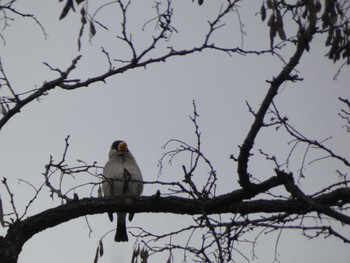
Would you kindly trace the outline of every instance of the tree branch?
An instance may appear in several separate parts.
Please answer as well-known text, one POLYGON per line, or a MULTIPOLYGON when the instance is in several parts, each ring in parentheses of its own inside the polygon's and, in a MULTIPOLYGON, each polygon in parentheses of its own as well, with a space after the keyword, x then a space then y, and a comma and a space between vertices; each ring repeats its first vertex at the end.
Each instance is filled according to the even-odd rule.
MULTIPOLYGON (((258 111, 255 115, 255 119, 241 147, 240 148, 240 152, 238 158, 238 167, 239 183, 242 187, 249 190, 252 186, 250 179, 250 175, 248 172, 248 164, 251 153, 250 152, 252 149, 256 138, 260 130, 264 125, 263 121, 270 106, 274 98, 277 94, 280 86, 284 82, 293 79, 289 76, 299 62, 304 52, 308 49, 312 36, 315 31, 316 25, 316 21, 310 19, 309 25, 307 29, 300 27, 298 32, 299 38, 294 55, 290 59, 278 76, 270 82, 270 87, 265 97, 262 102, 260 107, 258 111), (308 31, 308 34, 304 33, 308 31)), ((315 12, 315 10, 310 10, 310 12, 315 12)))
MULTIPOLYGON (((244 192, 239 190, 234 193, 223 195, 207 200, 201 200, 199 206, 199 200, 177 197, 170 197, 148 196, 136 198, 114 199, 116 198, 88 198, 80 200, 75 200, 63 205, 47 210, 21 221, 17 221, 9 227, 8 233, 5 238, 0 239, 0 262, 6 263, 11 262, 16 262, 9 260, 14 256, 20 252, 24 243, 34 235, 44 230, 68 221, 82 216, 112 212, 153 213, 168 213, 192 215, 202 215, 204 210, 207 215, 228 213, 235 214, 277 213, 300 214, 304 214, 314 212, 319 212, 318 208, 309 204, 303 200, 292 199, 288 200, 266 200, 262 199, 251 201, 237 201, 245 198, 244 192)), ((335 206, 339 201, 350 204, 350 189, 346 188, 342 188, 333 191, 327 194, 314 198, 310 198, 311 202, 316 202, 323 206, 335 206)))
POLYGON ((39 88, 27 97, 18 101, 17 102, 15 106, 9 110, 8 110, 7 114, 3 116, 0 120, 0 131, 4 125, 16 114, 19 113, 22 108, 29 103, 34 100, 46 94, 48 91, 53 89, 58 86, 62 85, 72 70, 74 70, 78 61, 81 57, 80 55, 74 59, 71 64, 66 70, 61 72, 61 76, 51 81, 47 82, 46 82, 39 88))

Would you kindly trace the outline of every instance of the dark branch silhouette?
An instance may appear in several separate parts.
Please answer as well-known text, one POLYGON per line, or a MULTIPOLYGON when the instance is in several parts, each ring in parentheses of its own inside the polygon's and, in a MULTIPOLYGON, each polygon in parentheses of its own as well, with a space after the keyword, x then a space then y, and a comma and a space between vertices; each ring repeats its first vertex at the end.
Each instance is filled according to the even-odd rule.
MULTIPOLYGON (((239 1, 223 1, 215 16, 208 20, 207 29, 201 41, 186 48, 179 48, 171 42, 173 34, 182 34, 174 21, 175 12, 172 0, 154 3, 155 17, 145 22, 143 28, 154 27, 148 43, 136 43, 128 29, 130 6, 137 3, 132 1, 113 1, 101 4, 94 12, 90 13, 88 0, 66 0, 57 20, 63 20, 70 16, 79 16, 80 30, 77 36, 79 51, 83 46, 84 27, 89 26, 89 43, 98 37, 100 30, 108 30, 107 26, 98 20, 98 15, 113 4, 120 13, 120 26, 117 38, 128 51, 127 58, 115 57, 103 47, 101 53, 107 66, 105 70, 83 78, 76 77, 83 55, 78 55, 68 63, 65 69, 57 68, 45 62, 45 66, 59 76, 25 92, 18 93, 6 73, 6 66, 0 61, 0 88, 7 93, 0 96, 0 131, 16 114, 23 113, 25 106, 47 95, 54 89, 71 90, 82 89, 137 68, 143 68, 175 58, 203 52, 207 50, 229 54, 275 56, 283 62, 283 67, 267 81, 268 88, 256 111, 247 101, 248 110, 254 117, 251 125, 236 154, 232 154, 231 159, 237 163, 237 173, 233 176, 239 183, 239 188, 225 193, 216 193, 216 186, 221 177, 203 150, 197 105, 193 100, 193 114, 189 118, 194 127, 195 143, 190 143, 175 138, 169 140, 164 146, 165 152, 159 162, 159 179, 165 166, 179 156, 188 158, 190 164, 181 164, 182 172, 179 176, 180 180, 171 182, 157 181, 144 181, 145 185, 155 185, 159 189, 154 195, 135 198, 101 198, 101 184, 104 180, 101 165, 80 160, 74 165, 67 164, 67 153, 69 149, 69 135, 65 141, 65 147, 59 162, 51 155, 43 173, 42 183, 38 188, 26 181, 22 181, 36 192, 22 212, 17 209, 12 188, 6 178, 2 178, 2 184, 10 201, 11 212, 4 214, 0 199, 0 222, 7 230, 6 236, 0 237, 0 263, 16 263, 24 244, 36 234, 77 218, 90 215, 119 212, 138 213, 165 213, 192 216, 193 224, 176 230, 158 234, 138 226, 131 234, 142 242, 143 248, 136 246, 132 256, 133 263, 140 257, 145 263, 153 253, 168 253, 168 261, 172 262, 173 250, 184 250, 192 253, 195 259, 206 262, 230 262, 237 243, 241 242, 248 232, 256 231, 256 237, 251 241, 253 254, 260 234, 284 230, 298 230, 309 239, 333 236, 348 244, 350 239, 347 233, 338 230, 334 225, 342 225, 347 229, 350 224, 350 191, 347 173, 350 166, 349 157, 340 154, 327 144, 330 139, 311 139, 301 133, 289 120, 287 116, 283 116, 275 103, 284 84, 304 81, 297 70, 297 66, 313 47, 313 43, 318 35, 326 36, 327 57, 333 62, 342 63, 336 75, 349 64, 350 52, 349 29, 349 16, 350 6, 348 1, 298 1, 294 4, 269 0, 262 3, 257 9, 262 21, 267 24, 269 35, 268 49, 249 50, 239 46, 221 46, 215 37, 215 33, 226 27, 225 20, 230 15, 237 15, 242 39, 245 35, 243 22, 240 16, 239 1), (320 151, 323 155, 312 160, 311 164, 331 159, 339 163, 338 180, 312 194, 307 194, 299 180, 307 164, 306 157, 313 151, 320 151), (271 133, 282 130, 290 140, 290 152, 283 163, 280 157, 255 147, 256 139, 267 128, 271 133), (62 204, 33 215, 29 214, 29 208, 39 197, 39 193, 44 189, 49 190, 51 197, 60 199, 62 204), (254 165, 253 152, 257 152, 273 167, 268 175, 252 174, 248 166, 254 165), (298 145, 305 145, 306 149, 302 158, 300 170, 289 172, 288 165, 298 145), (173 236, 190 235, 187 244, 167 241, 173 236), (201 233, 201 243, 193 244, 189 241, 197 231, 201 233), (280 53, 288 46, 291 56, 285 59, 280 53), (90 196, 78 197, 82 188, 90 190, 90 196), (75 184, 68 187, 63 183, 70 177, 74 178, 75 184), (283 25, 288 23, 294 24, 294 29, 287 31, 283 25), (199 173, 204 183, 198 184, 199 173), (255 178, 269 178, 260 181, 255 178)), ((6 31, 11 20, 9 13, 19 19, 33 19, 46 36, 43 25, 31 14, 17 10, 14 5, 15 1, 0 5, 1 22, 6 31)), ((339 98, 339 118, 348 133, 350 129, 350 98, 339 98)), ((102 236, 96 250, 94 262, 98 262, 104 251, 102 236)), ((198 1, 195 5, 205 5, 207 1, 198 1)), ((276 257, 280 233, 276 242, 276 257)))

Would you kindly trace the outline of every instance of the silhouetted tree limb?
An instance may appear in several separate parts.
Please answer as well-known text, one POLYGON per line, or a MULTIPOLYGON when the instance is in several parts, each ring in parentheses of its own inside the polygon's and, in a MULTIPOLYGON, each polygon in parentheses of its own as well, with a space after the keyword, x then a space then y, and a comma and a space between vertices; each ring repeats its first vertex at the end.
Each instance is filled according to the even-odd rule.
MULTIPOLYGON (((117 37, 129 51, 127 59, 114 57, 102 47, 102 54, 106 59, 107 69, 86 78, 71 77, 81 65, 81 54, 73 59, 65 70, 43 63, 59 77, 45 82, 37 88, 18 94, 5 73, 4 65, 0 63, 0 87, 10 95, 0 97, 1 118, 0 129, 25 106, 47 94, 54 89, 73 90, 86 87, 134 69, 142 68, 174 58, 210 50, 242 55, 274 55, 283 62, 283 68, 267 81, 269 87, 256 112, 247 102, 248 110, 255 117, 239 149, 238 158, 232 157, 237 163, 237 179, 241 188, 231 190, 225 194, 217 194, 216 185, 220 177, 212 164, 203 152, 198 120, 199 116, 195 102, 191 121, 194 127, 195 144, 175 139, 170 140, 165 144, 166 153, 160 158, 160 169, 167 158, 170 162, 177 156, 189 154, 189 165, 181 164, 182 172, 178 181, 170 182, 143 182, 160 187, 155 195, 136 198, 113 199, 100 197, 100 185, 104 178, 100 166, 95 162, 91 164, 79 160, 77 165, 67 166, 68 135, 61 160, 56 163, 51 155, 43 173, 43 181, 39 188, 27 183, 36 192, 21 215, 17 209, 10 186, 4 177, 2 181, 10 200, 11 213, 1 213, 0 223, 8 229, 6 236, 0 238, 0 263, 16 263, 24 244, 35 235, 43 231, 79 217, 111 212, 152 213, 167 213, 192 216, 193 224, 173 231, 157 234, 138 226, 138 232, 132 235, 141 239, 145 247, 141 250, 135 247, 133 260, 140 256, 147 260, 150 251, 156 253, 167 251, 171 260, 173 250, 178 249, 191 252, 199 260, 207 262, 231 262, 235 246, 249 231, 256 230, 260 232, 252 241, 252 255, 260 234, 288 229, 300 230, 306 237, 313 238, 333 236, 349 244, 347 233, 339 231, 333 225, 349 226, 350 192, 346 169, 350 167, 349 158, 324 145, 326 140, 310 139, 303 135, 291 124, 286 116, 282 116, 274 103, 281 88, 286 82, 298 82, 304 80, 298 75, 297 66, 312 47, 313 39, 318 35, 326 35, 327 56, 332 61, 345 61, 341 68, 348 64, 350 55, 349 26, 349 2, 344 0, 320 2, 316 0, 298 1, 294 4, 269 0, 262 3, 259 9, 263 23, 267 19, 270 44, 269 49, 247 50, 241 46, 224 47, 216 43, 214 33, 224 26, 223 18, 233 13, 239 14, 238 1, 224 1, 217 14, 207 24, 207 30, 201 42, 184 49, 168 44, 166 48, 158 50, 159 46, 171 40, 172 34, 180 32, 174 24, 173 17, 174 12, 171 0, 164 1, 165 5, 161 6, 159 2, 155 3, 155 17, 146 22, 143 29, 153 22, 155 29, 149 43, 138 49, 127 26, 130 1, 114 1, 102 4, 91 16, 88 9, 88 0, 66 0, 59 18, 64 19, 78 8, 81 26, 78 36, 78 50, 83 46, 81 42, 85 26, 89 24, 89 41, 96 37, 100 28, 107 29, 95 16, 109 5, 116 5, 121 15, 121 28, 117 37), (307 148, 302 159, 300 178, 304 168, 307 154, 314 148, 321 151, 327 155, 311 162, 329 158, 340 163, 338 171, 339 180, 312 194, 307 194, 300 183, 295 182, 297 172, 283 171, 285 163, 287 168, 297 144, 304 144, 307 148), (274 164, 269 174, 251 174, 248 168, 251 163, 255 143, 262 130, 273 127, 282 128, 287 136, 291 137, 294 143, 284 165, 275 155, 268 153, 263 149, 258 150, 265 160, 274 164), (44 187, 50 191, 51 197, 58 197, 62 205, 31 216, 27 216, 28 208, 36 199, 44 187), (172 242, 157 244, 167 238, 191 232, 187 244, 172 242), (90 198, 78 198, 80 187, 90 187, 90 198), (286 46, 293 48, 292 56, 286 60, 279 52, 286 46), (61 183, 73 175, 77 183, 66 190, 61 183), (189 239, 199 230, 201 243, 192 245, 189 239), (294 30, 287 31, 284 27, 286 20, 294 23, 294 30), (200 174, 203 185, 196 183, 200 174), (255 178, 269 178, 260 182, 255 178), (207 173, 200 171, 202 164, 207 173), (273 119, 266 120, 270 113, 273 119), (162 186, 167 188, 164 193, 162 186), (281 42, 276 44, 278 38, 281 42)), ((17 1, 10 1, 0 6, 3 25, 8 26, 9 14, 36 20, 35 16, 19 11, 12 6, 17 1)), ((344 107, 339 114, 349 132, 349 98, 338 98, 344 107)), ((95 263, 103 253, 102 236, 96 251, 95 263)), ((243 36, 242 22, 239 16, 239 26, 243 36)), ((199 6, 206 3, 198 1, 199 6)))
MULTIPOLYGON (((171 1, 168 1, 168 5, 164 12, 158 13, 157 23, 161 29, 153 39, 152 43, 141 51, 137 53, 131 41, 127 35, 126 23, 127 7, 120 1, 114 1, 119 4, 123 15, 122 32, 121 40, 125 42, 132 52, 132 55, 129 61, 123 61, 123 66, 117 66, 111 65, 111 58, 107 55, 109 64, 109 69, 103 73, 95 76, 91 76, 84 80, 78 78, 70 79, 69 77, 74 70, 79 66, 78 63, 82 56, 80 55, 73 59, 70 65, 67 69, 61 69, 52 67, 47 63, 43 63, 53 71, 58 73, 59 77, 49 81, 45 81, 40 87, 23 94, 17 94, 15 90, 9 85, 10 81, 7 79, 2 66, 0 69, 7 86, 11 91, 13 97, 5 97, 0 100, 0 104, 1 108, 7 108, 0 120, 0 129, 16 114, 26 105, 34 100, 46 95, 52 90, 56 88, 60 88, 64 90, 73 90, 86 87, 99 82, 104 82, 109 78, 126 72, 127 71, 138 68, 146 68, 146 66, 161 62, 164 62, 173 57, 185 56, 211 49, 223 51, 231 54, 235 53, 243 55, 252 54, 258 55, 269 53, 271 50, 246 50, 240 47, 228 48, 223 48, 209 42, 213 34, 218 28, 215 26, 222 17, 232 12, 232 8, 237 1, 229 2, 211 25, 203 42, 197 46, 187 49, 177 50, 171 46, 161 55, 155 55, 152 53, 156 48, 160 41, 164 41, 169 39, 168 33, 173 31, 171 16, 172 12, 171 1), (163 21, 165 16, 167 20, 163 21)), ((103 49, 104 54, 109 54, 103 49)), ((119 59, 114 60, 119 61, 119 59)))
MULTIPOLYGON (((259 213, 287 213, 290 217, 294 214, 299 215, 305 215, 312 212, 323 213, 318 206, 310 205, 310 203, 317 203, 327 209, 333 206, 337 206, 341 201, 343 205, 350 203, 350 189, 346 188, 340 188, 323 195, 313 198, 308 197, 308 201, 295 199, 289 200, 266 200, 262 199, 251 201, 243 201, 250 198, 244 190, 236 190, 229 194, 222 195, 206 200, 194 200, 189 198, 173 197, 162 197, 154 196, 135 198, 126 198, 122 200, 117 200, 113 198, 88 198, 69 202, 63 205, 42 212, 36 215, 27 218, 21 221, 17 221, 10 225, 8 232, 5 238, 1 238, 0 243, 0 261, 6 263, 12 263, 16 261, 24 243, 36 234, 47 229, 76 218, 87 215, 99 214, 109 212, 157 213, 169 213, 191 215, 199 215, 203 214, 203 208, 207 215, 231 213, 245 215, 259 213)), ((343 223, 350 224, 349 218, 346 217, 337 219, 343 223)), ((270 189, 275 185, 271 184, 270 189)), ((261 189, 266 188, 263 185, 261 189)))

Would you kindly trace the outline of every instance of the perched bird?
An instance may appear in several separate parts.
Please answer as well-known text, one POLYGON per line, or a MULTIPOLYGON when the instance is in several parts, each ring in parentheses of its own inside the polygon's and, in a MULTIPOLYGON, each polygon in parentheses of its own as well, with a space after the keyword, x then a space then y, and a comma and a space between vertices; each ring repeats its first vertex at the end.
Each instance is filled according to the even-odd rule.
MULTIPOLYGON (((126 142, 118 140, 118 141, 113 142, 109 152, 109 159, 105 165, 103 171, 104 180, 102 187, 103 193, 105 197, 133 197, 140 196, 143 190, 142 175, 140 170, 133 156, 127 146, 126 142)), ((126 213, 118 212, 117 215, 117 228, 115 238, 115 242, 128 241, 128 237, 126 229, 126 213)), ((108 213, 109 219, 113 222, 113 213, 108 213)), ((129 214, 129 220, 131 221, 133 217, 133 214, 129 214)))

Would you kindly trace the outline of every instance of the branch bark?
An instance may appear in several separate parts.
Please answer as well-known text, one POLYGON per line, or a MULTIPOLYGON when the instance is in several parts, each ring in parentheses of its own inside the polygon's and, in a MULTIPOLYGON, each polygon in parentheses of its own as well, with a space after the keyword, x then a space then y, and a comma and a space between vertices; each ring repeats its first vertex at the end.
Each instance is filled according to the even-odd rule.
MULTIPOLYGON (((240 189, 218 197, 201 201, 187 198, 150 196, 135 198, 116 199, 112 198, 88 198, 70 202, 66 204, 47 210, 21 221, 17 221, 9 227, 8 234, 0 239, 0 262, 5 263, 16 263, 23 246, 32 236, 44 230, 82 216, 89 215, 99 214, 110 212, 157 213, 168 213, 192 215, 202 215, 204 210, 207 215, 228 213, 246 215, 246 214, 267 213, 305 214, 313 212, 320 212, 317 207, 313 206, 303 200, 297 199, 281 200, 283 199, 272 200, 262 199, 250 201, 242 201, 250 195, 244 190, 240 189)), ((325 207, 335 206, 340 201, 344 204, 350 204, 350 189, 346 188, 340 188, 326 194, 313 198, 308 198, 313 202, 317 203, 325 207)), ((348 224, 350 222, 342 222, 348 224)))
POLYGON ((295 77, 291 77, 291 73, 295 68, 299 62, 304 52, 309 49, 309 44, 315 31, 316 25, 316 21, 311 21, 307 29, 300 28, 298 34, 300 38, 296 46, 296 49, 293 55, 277 77, 273 79, 270 83, 270 87, 265 97, 262 102, 260 107, 258 111, 255 115, 255 119, 241 147, 238 159, 238 166, 239 184, 245 189, 249 190, 253 185, 250 181, 250 176, 248 170, 248 166, 249 158, 251 154, 250 152, 254 145, 255 140, 260 130, 264 125, 264 118, 273 100, 278 93, 279 87, 286 81, 295 79, 295 77), (308 35, 304 34, 309 31, 308 35))

